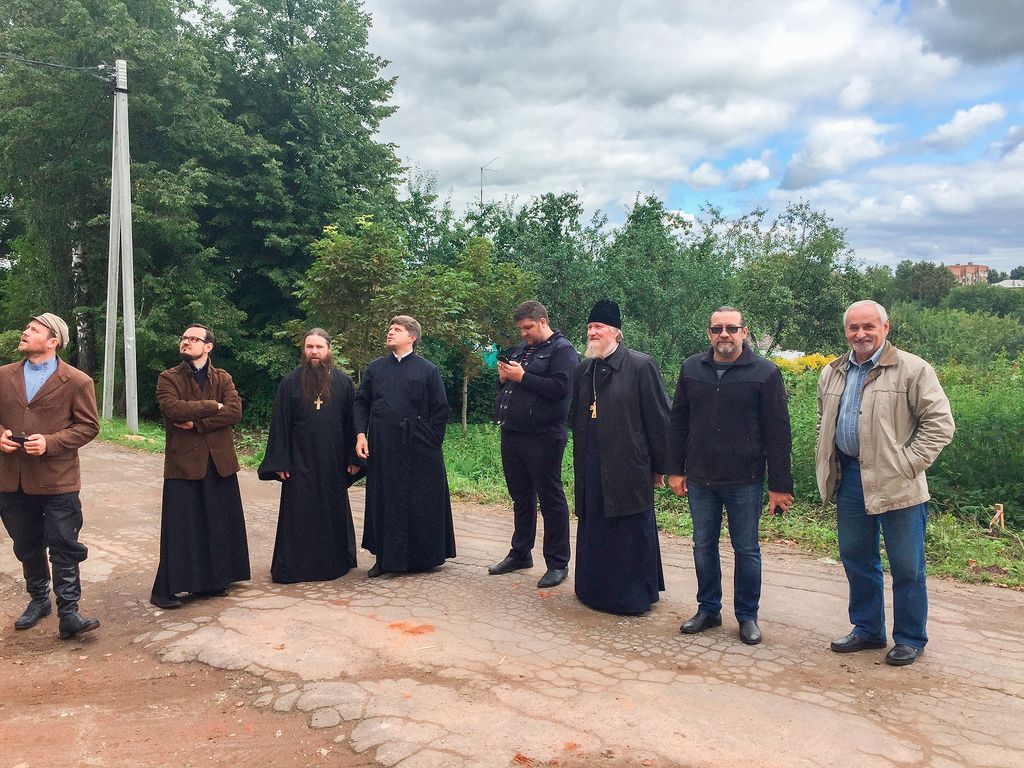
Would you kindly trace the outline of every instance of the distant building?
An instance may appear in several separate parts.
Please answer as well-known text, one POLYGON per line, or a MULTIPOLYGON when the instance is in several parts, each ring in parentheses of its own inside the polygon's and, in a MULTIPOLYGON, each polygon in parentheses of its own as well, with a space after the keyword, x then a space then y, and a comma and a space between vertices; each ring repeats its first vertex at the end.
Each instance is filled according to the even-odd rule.
POLYGON ((999 287, 1010 288, 1024 288, 1024 280, 1018 279, 1008 279, 993 284, 999 287))
POLYGON ((988 274, 989 268, 984 265, 977 265, 971 262, 965 265, 948 265, 947 267, 951 272, 958 283, 962 285, 970 285, 987 283, 988 274))

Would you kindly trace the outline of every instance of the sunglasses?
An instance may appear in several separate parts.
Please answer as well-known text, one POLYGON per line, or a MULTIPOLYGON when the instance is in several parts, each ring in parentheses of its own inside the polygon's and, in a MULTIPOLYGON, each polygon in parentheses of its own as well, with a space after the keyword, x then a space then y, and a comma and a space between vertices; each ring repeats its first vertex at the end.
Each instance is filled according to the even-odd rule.
POLYGON ((714 335, 720 335, 723 331, 727 331, 730 335, 734 335, 746 326, 728 325, 716 325, 714 326, 709 326, 708 330, 714 335))

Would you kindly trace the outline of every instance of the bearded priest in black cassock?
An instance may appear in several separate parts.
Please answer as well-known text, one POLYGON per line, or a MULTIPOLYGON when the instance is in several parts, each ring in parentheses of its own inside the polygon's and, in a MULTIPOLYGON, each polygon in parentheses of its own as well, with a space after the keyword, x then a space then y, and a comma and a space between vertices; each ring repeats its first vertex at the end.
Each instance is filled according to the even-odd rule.
POLYGON ((440 374, 434 365, 413 351, 422 331, 416 319, 402 315, 392 318, 387 333, 388 354, 371 362, 362 376, 354 408, 357 456, 367 462, 367 483, 362 546, 378 558, 367 574, 371 579, 384 573, 426 571, 456 555, 450 499, 442 450, 442 443, 450 410, 440 374))
POLYGON ((271 569, 272 581, 279 583, 333 580, 345 574, 356 565, 356 541, 348 495, 349 468, 354 462, 355 435, 353 425, 354 387, 350 378, 333 365, 329 335, 323 329, 313 328, 304 337, 301 365, 283 378, 278 387, 265 457, 258 471, 261 480, 279 480, 282 484, 279 516, 271 569))

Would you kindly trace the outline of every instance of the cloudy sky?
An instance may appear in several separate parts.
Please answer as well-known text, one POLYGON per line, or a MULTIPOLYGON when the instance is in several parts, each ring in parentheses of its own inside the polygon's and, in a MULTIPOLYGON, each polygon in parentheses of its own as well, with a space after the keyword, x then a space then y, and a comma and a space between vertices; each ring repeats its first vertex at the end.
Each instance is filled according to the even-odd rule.
POLYGON ((792 200, 806 200, 848 230, 848 240, 863 261, 894 264, 903 259, 983 263, 1004 270, 1024 263, 1024 2, 1014 0, 536 0, 365 0, 364 7, 373 17, 370 49, 392 62, 385 73, 398 78, 394 101, 400 111, 386 122, 382 138, 397 143, 402 160, 435 174, 440 194, 450 193, 458 211, 480 196, 480 166, 491 163, 484 187, 485 198, 529 197, 549 192, 577 191, 589 210, 601 209, 617 223, 638 193, 659 195, 672 209, 695 214, 706 201, 735 216, 761 206, 775 212, 792 200))

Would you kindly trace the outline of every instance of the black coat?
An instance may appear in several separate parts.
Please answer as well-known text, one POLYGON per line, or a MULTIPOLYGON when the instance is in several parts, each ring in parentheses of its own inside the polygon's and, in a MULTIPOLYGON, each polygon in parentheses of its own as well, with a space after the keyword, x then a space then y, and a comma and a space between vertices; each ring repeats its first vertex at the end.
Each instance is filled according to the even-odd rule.
POLYGON ((289 472, 289 478, 282 482, 279 517, 271 568, 272 581, 283 583, 338 579, 356 564, 356 540, 347 490, 350 477, 346 469, 354 460, 355 433, 353 422, 354 387, 350 378, 340 370, 332 369, 328 396, 316 407, 314 399, 303 396, 300 368, 284 377, 277 390, 265 457, 258 471, 260 480, 279 480, 277 472, 289 472))
POLYGON ((622 517, 641 513, 651 508, 654 501, 653 474, 665 474, 667 466, 666 453, 669 403, 657 364, 651 356, 626 348, 622 343, 608 358, 584 360, 576 368, 572 413, 575 490, 575 507, 578 516, 585 510, 586 432, 597 424, 601 457, 604 517, 622 517), (591 420, 595 372, 597 376, 597 404, 600 419, 591 420))
MULTIPOLYGON (((524 367, 525 373, 520 383, 509 380, 500 385, 495 404, 495 421, 504 430, 537 434, 557 431, 564 437, 571 398, 574 371, 579 360, 576 350, 560 331, 555 330, 548 340, 539 345, 524 367)), ((523 341, 508 354, 511 360, 521 362, 528 345, 523 341)))
POLYGON ((433 364, 413 352, 400 361, 389 353, 369 363, 363 374, 353 407, 354 430, 367 435, 369 448, 362 546, 377 556, 381 568, 387 572, 417 571, 435 567, 456 554, 451 507, 442 448, 449 408, 441 375, 433 364))
POLYGON ((767 463, 769 490, 789 494, 793 489, 791 466, 791 430, 784 384, 777 366, 745 347, 736 363, 728 368, 719 380, 714 364, 711 350, 691 356, 683 362, 672 407, 668 448, 670 474, 686 476, 688 480, 715 487, 756 483, 763 479, 767 463))

